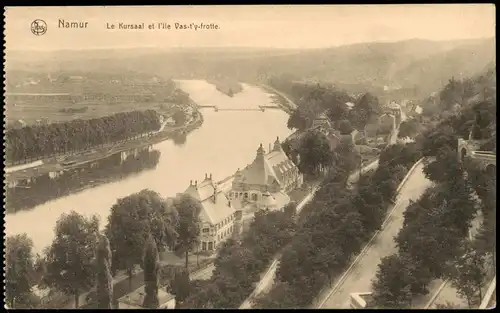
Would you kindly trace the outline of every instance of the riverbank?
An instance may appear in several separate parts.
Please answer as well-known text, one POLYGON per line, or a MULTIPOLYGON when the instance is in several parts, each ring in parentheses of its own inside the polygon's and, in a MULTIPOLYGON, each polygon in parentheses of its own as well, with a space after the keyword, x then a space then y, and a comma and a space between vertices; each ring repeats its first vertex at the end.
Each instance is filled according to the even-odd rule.
POLYGON ((5 177, 9 185, 13 185, 20 181, 25 180, 29 181, 33 178, 51 173, 75 169, 89 163, 104 159, 118 153, 131 150, 144 148, 163 141, 171 139, 180 134, 185 135, 199 128, 203 123, 203 117, 195 102, 191 100, 189 104, 192 108, 195 115, 191 121, 185 125, 174 127, 168 127, 163 125, 157 133, 142 134, 141 137, 126 141, 117 142, 108 144, 102 147, 96 147, 89 150, 70 155, 55 157, 48 159, 42 160, 43 164, 33 167, 14 171, 6 174, 5 177))
POLYGON ((257 85, 263 89, 270 94, 272 94, 272 102, 277 105, 281 107, 287 114, 291 114, 296 110, 297 106, 296 104, 285 95, 274 88, 267 85, 261 84, 257 85))

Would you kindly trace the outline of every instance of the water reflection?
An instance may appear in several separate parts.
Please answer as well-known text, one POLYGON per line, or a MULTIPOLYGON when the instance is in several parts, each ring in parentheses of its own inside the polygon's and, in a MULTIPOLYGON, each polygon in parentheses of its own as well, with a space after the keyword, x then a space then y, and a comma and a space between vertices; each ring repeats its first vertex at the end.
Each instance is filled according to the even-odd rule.
POLYGON ((186 144, 187 138, 187 137, 186 133, 182 132, 176 132, 172 134, 171 137, 175 145, 181 146, 185 144, 186 144))
POLYGON ((48 174, 37 177, 20 184, 16 187, 7 189, 6 196, 7 197, 6 206, 7 213, 12 213, 20 210, 32 208, 36 206, 81 190, 98 186, 107 183, 121 180, 129 176, 145 170, 150 170, 156 168, 160 158, 161 152, 157 150, 153 150, 151 146, 146 148, 124 152, 117 153, 107 158, 86 164, 81 167, 50 175, 48 174))

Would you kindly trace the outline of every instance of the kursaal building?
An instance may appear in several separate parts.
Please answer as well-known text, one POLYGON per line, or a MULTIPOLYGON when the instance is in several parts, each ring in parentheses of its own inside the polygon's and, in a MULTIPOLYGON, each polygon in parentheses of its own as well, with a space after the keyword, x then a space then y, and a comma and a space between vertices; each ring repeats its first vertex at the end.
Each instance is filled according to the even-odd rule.
POLYGON ((229 194, 229 198, 236 209, 245 212, 250 212, 262 209, 267 209, 274 210, 283 208, 286 204, 290 202, 290 197, 286 194, 290 191, 301 186, 303 182, 303 175, 299 171, 297 167, 287 156, 283 150, 280 142, 278 137, 266 155, 262 144, 258 147, 256 156, 253 162, 242 170, 238 170, 235 175, 232 184, 232 188, 229 194))

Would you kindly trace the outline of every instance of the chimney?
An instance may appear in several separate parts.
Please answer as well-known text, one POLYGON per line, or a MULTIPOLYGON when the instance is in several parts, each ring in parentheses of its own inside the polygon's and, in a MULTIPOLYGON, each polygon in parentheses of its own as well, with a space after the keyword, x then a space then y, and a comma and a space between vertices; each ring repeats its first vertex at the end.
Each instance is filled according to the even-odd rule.
POLYGON ((210 173, 210 177, 209 175, 210 180, 212 180, 212 173, 210 173))
POLYGON ((261 143, 257 151, 257 156, 263 156, 264 154, 264 150, 262 144, 263 143, 261 143))
POLYGON ((214 186, 213 201, 215 203, 216 203, 217 189, 217 184, 215 183, 212 185, 214 186))
POLYGON ((193 184, 193 180, 190 180, 190 186, 194 185, 193 184))
POLYGON ((208 177, 207 173, 206 172, 205 175, 205 181, 208 177))
POLYGON ((268 149, 269 153, 272 149, 271 148, 272 146, 270 142, 269 144, 269 151, 268 149))
POLYGON ((197 180, 195 180, 194 186, 197 188, 197 180))

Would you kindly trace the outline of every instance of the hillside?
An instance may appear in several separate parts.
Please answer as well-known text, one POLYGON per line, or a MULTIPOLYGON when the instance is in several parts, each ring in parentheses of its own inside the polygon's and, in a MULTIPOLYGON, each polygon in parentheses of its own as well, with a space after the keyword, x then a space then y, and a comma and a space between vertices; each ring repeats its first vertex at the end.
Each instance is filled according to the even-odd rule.
POLYGON ((242 48, 232 48, 168 49, 148 48, 107 50, 63 51, 49 52, 7 51, 7 72, 17 69, 34 69, 38 71, 77 70, 93 71, 97 72, 131 70, 152 73, 166 77, 185 78, 213 78, 219 75, 244 81, 266 81, 269 77, 287 75, 294 79, 311 79, 334 83, 356 91, 369 91, 378 94, 383 88, 391 90, 408 90, 408 93, 420 96, 440 89, 447 81, 449 77, 472 76, 482 71, 488 66, 495 63, 495 38, 439 42, 416 39, 390 43, 365 43, 322 49, 297 50, 242 48))

